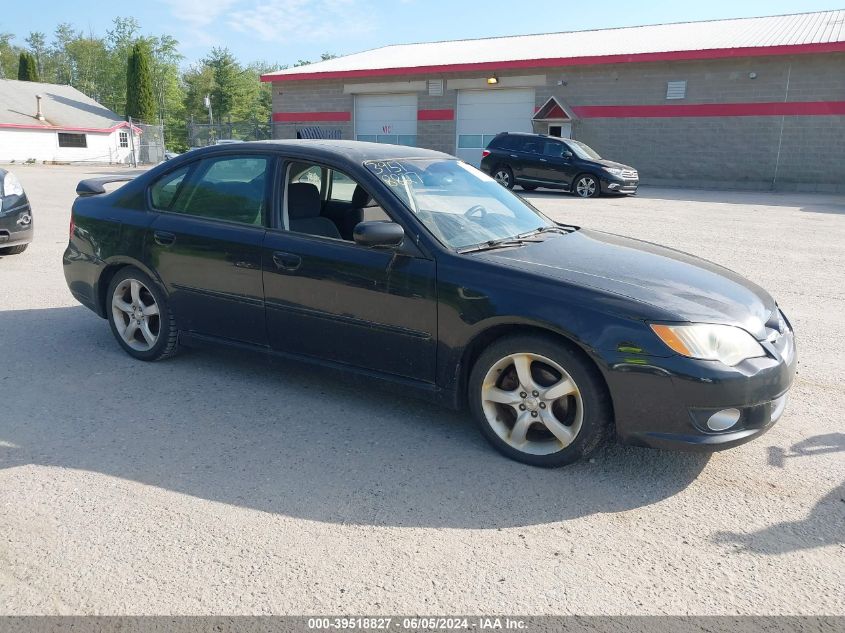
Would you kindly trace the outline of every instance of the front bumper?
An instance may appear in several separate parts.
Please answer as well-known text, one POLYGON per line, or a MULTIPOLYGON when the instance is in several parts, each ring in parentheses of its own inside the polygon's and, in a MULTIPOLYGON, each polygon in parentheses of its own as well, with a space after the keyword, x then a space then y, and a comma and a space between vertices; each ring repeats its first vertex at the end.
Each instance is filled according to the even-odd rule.
POLYGON ((613 193, 618 194, 624 194, 631 195, 636 194, 638 188, 639 182, 638 178, 625 178, 609 177, 601 179, 601 189, 602 193, 609 194, 613 193))
POLYGON ((768 356, 744 361, 734 368, 715 361, 700 361, 677 356, 644 359, 620 358, 608 368, 606 375, 613 399, 617 434, 622 443, 657 448, 693 451, 711 451, 728 449, 756 438, 772 427, 783 414, 787 401, 787 394, 796 374, 797 356, 792 330, 788 330, 775 343, 764 342, 768 356), (718 412, 736 409, 739 413, 739 421, 724 430, 716 431, 708 428, 708 420, 718 412))
POLYGON ((4 248, 29 243, 33 240, 34 232, 31 208, 25 196, 21 199, 16 200, 2 199, 2 207, 0 207, 0 248, 4 248), (9 202, 15 203, 10 206, 9 202))

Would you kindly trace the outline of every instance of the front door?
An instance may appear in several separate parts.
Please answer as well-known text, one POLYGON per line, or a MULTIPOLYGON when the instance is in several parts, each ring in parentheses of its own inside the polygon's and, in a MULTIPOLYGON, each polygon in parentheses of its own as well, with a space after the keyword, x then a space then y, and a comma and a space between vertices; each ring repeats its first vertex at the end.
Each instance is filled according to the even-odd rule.
POLYGON ((573 179, 576 175, 577 170, 572 161, 572 154, 564 143, 552 139, 544 141, 543 154, 541 166, 538 170, 538 180, 552 184, 570 186, 573 179))
MULTIPOLYGON (((292 207, 309 201, 291 196, 279 228, 268 230, 264 244, 262 262, 269 342, 273 349, 283 352, 319 358, 407 378, 433 383, 435 378, 437 307, 435 262, 418 255, 397 250, 364 247, 342 237, 321 210, 292 207)), ((340 172, 323 167, 321 177, 333 182, 355 183, 353 179, 340 172)), ((310 171, 306 164, 296 163, 296 173, 289 167, 285 179, 303 187, 299 174, 310 171)), ((368 203, 363 217, 390 219, 376 203, 368 203)), ((320 190, 320 204, 324 210, 331 188, 315 182, 307 185, 320 190)), ((350 212, 360 211, 350 202, 350 212)))
POLYGON ((162 177, 151 189, 152 204, 157 213, 145 239, 145 248, 149 263, 160 275, 168 293, 171 307, 181 330, 247 343, 266 345, 261 259, 268 194, 267 188, 272 159, 261 155, 215 157, 193 162, 162 177))

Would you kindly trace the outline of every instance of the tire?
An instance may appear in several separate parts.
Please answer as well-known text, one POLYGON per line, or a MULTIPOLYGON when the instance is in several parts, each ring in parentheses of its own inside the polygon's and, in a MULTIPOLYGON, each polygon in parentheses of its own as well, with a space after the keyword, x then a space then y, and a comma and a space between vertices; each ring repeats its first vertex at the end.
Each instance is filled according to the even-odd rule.
POLYGON ((493 170, 493 178, 500 184, 508 189, 513 189, 515 184, 512 170, 506 165, 500 165, 493 170))
POLYGON ((519 335, 498 340, 483 352, 472 368, 468 386, 468 398, 471 411, 483 434, 494 447, 507 457, 532 466, 557 467, 573 463, 591 454, 609 437, 612 426, 612 406, 606 387, 596 368, 576 349, 560 339, 539 335, 519 335), (528 368, 531 385, 524 385, 518 369, 517 364, 528 368), (527 365, 519 360, 527 357, 527 365))
POLYGON ((0 256, 16 255, 23 253, 30 244, 26 243, 10 247, 0 248, 0 256))
POLYGON ((107 290, 105 308, 112 333, 120 345, 130 356, 142 361, 159 361, 173 356, 178 350, 178 330, 173 316, 169 308, 166 295, 150 277, 135 267, 127 267, 120 270, 112 279, 107 290))
POLYGON ((520 185, 523 190, 529 192, 533 191, 537 189, 537 185, 520 185))
POLYGON ((574 180, 573 192, 579 197, 586 198, 591 198, 598 197, 601 192, 600 180, 594 175, 586 173, 581 173, 574 180))

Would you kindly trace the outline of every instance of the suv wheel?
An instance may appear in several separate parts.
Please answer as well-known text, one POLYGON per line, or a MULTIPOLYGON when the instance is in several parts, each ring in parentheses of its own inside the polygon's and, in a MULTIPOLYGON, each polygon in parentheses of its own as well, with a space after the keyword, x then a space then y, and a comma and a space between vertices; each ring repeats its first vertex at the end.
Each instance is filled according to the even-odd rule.
POLYGON ((518 461, 535 466, 556 467, 572 463, 592 453, 610 433, 612 415, 609 397, 598 373, 580 354, 558 339, 535 335, 520 335, 499 340, 489 347, 477 360, 470 375, 468 397, 472 413, 486 438, 503 454, 518 461))
POLYGON ((512 170, 507 165, 503 165, 496 168, 493 173, 493 177, 499 184, 511 190, 515 184, 512 170))
POLYGON ((600 193, 600 185, 598 180, 596 177, 589 174, 582 174, 576 177, 574 191, 579 197, 588 198, 597 197, 600 193))

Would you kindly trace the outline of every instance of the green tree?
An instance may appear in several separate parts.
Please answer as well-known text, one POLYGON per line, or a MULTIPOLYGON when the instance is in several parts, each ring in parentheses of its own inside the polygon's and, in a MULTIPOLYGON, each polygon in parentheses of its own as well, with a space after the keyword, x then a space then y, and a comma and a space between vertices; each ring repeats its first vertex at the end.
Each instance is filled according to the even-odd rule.
POLYGON ((33 55, 25 52, 20 52, 19 59, 18 80, 36 82, 40 81, 37 70, 36 61, 33 55))
POLYGON ((203 60, 203 64, 211 68, 214 79, 214 85, 211 92, 212 108, 214 113, 220 118, 231 115, 234 108, 239 99, 242 84, 239 80, 242 73, 242 69, 228 48, 214 47, 207 57, 203 60))
POLYGON ((46 37, 44 33, 38 32, 31 32, 25 40, 34 58, 38 76, 48 82, 54 82, 52 75, 47 50, 46 37))
POLYGON ((19 49, 12 42, 15 36, 11 33, 0 33, 0 78, 13 78, 17 76, 19 61, 19 49))
POLYGON ((133 118, 149 123, 155 122, 156 116, 156 101, 153 89, 153 80, 150 61, 150 52, 146 43, 140 42, 135 44, 128 58, 126 79, 127 83, 126 102, 126 115, 133 118))

